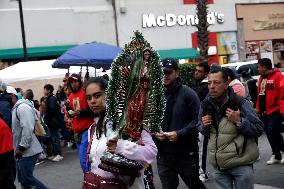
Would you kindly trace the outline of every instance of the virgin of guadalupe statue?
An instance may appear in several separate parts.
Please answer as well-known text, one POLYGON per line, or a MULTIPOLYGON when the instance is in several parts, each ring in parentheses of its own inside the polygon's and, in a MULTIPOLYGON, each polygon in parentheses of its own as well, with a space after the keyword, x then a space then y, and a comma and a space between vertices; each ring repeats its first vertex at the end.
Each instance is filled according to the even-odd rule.
MULTIPOLYGON (((163 116, 165 103, 163 89, 163 74, 159 56, 156 51, 152 49, 150 45, 138 31, 136 31, 132 40, 128 45, 126 45, 123 51, 115 60, 112 64, 111 77, 107 91, 107 97, 106 101, 107 109, 107 126, 111 132, 106 135, 110 139, 115 137, 139 143, 143 128, 151 133, 159 132, 161 130, 160 126, 163 116)), ((101 159, 103 163, 108 163, 108 159, 112 162, 112 166, 115 164, 114 161, 122 159, 113 154, 106 152, 104 156, 101 159)), ((135 162, 129 160, 130 164, 135 164, 135 162)), ((100 167, 106 170, 106 165, 100 167)), ((122 162, 116 162, 121 166, 122 162)), ((123 162, 128 162, 124 158, 123 162)))

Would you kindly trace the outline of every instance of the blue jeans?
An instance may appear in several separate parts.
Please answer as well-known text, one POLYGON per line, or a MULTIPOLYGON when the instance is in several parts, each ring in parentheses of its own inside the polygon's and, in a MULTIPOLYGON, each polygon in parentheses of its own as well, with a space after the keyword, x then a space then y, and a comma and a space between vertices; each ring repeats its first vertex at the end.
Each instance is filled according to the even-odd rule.
POLYGON ((53 155, 62 155, 61 151, 60 140, 58 131, 50 131, 52 144, 53 149, 52 151, 53 155))
POLYGON ((234 168, 226 170, 218 171, 220 170, 215 170, 215 175, 214 175, 217 189, 234 189, 232 188, 239 189, 254 189, 254 174, 253 165, 248 165, 244 166, 241 166, 234 168))
POLYGON ((39 189, 49 189, 45 185, 33 176, 33 173, 35 165, 38 155, 33 155, 35 156, 26 157, 20 158, 22 159, 17 160, 16 164, 17 168, 17 172, 18 180, 21 184, 23 188, 24 189, 30 189, 35 187, 39 189))
POLYGON ((280 113, 272 113, 274 114, 260 116, 261 121, 264 123, 264 130, 267 136, 267 138, 272 149, 273 154, 275 155, 275 159, 281 160, 281 151, 284 152, 284 142, 283 138, 281 134, 282 130, 281 121, 282 120, 281 115, 280 113))
POLYGON ((88 130, 87 130, 82 133, 81 143, 77 143, 77 145, 79 156, 80 163, 83 173, 89 170, 90 170, 90 165, 89 163, 87 167, 86 165, 87 151, 89 141, 88 140, 88 130))

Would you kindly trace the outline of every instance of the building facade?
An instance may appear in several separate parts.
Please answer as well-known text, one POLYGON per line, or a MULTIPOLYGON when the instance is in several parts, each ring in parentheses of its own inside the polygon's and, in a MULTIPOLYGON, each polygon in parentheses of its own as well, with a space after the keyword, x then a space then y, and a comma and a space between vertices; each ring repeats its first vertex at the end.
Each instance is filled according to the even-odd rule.
MULTIPOLYGON (((197 47, 196 26, 196 6, 194 0, 96 0, 50 0, 46 1, 42 0, 22 0, 24 17, 27 48, 29 53, 29 48, 37 48, 48 49, 44 47, 52 48, 56 51, 57 47, 64 47, 69 48, 74 45, 95 41, 122 46, 127 43, 135 30, 141 31, 154 48, 160 50, 183 50, 197 47)), ((256 0, 209 0, 208 11, 208 17, 210 35, 210 39, 209 43, 211 52, 210 61, 220 63, 233 62, 245 58, 243 43, 238 40, 244 38, 244 41, 263 40, 262 38, 253 39, 254 33, 250 33, 247 29, 250 24, 246 22, 249 18, 245 7, 240 3, 259 3, 264 1, 256 0), (240 18, 244 18, 242 23, 240 18)), ((1 27, 0 44, 0 59, 5 59, 14 58, 6 52, 10 49, 22 49, 22 42, 19 10, 17 1, 11 0, 4 0, 0 2, 0 23, 1 27)), ((16 58, 21 58, 22 54, 18 53, 16 58)), ((278 9, 279 15, 284 10, 278 9)), ((270 37, 266 39, 275 39, 275 37, 270 37)), ((278 33, 275 29, 275 36, 278 33)))

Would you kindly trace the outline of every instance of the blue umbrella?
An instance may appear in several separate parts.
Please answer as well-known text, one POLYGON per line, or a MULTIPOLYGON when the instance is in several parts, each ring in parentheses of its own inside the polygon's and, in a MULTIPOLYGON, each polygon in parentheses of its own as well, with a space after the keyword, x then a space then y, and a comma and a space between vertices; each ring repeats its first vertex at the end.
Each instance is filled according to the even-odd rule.
POLYGON ((93 42, 89 43, 88 43, 74 47, 67 51, 58 58, 52 65, 53 68, 68 68, 71 66, 90 66, 94 67, 98 69, 102 67, 104 69, 109 69, 114 59, 121 53, 122 49, 116 46, 106 44, 102 43, 93 42))

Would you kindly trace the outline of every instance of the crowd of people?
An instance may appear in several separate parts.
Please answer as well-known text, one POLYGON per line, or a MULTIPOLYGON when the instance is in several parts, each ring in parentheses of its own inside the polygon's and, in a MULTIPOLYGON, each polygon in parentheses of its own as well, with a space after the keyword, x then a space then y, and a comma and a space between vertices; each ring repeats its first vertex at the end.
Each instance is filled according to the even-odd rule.
POLYGON ((208 162, 213 166, 214 172, 212 176, 218 189, 254 189, 254 176, 253 164, 260 158, 258 143, 258 138, 264 130, 273 154, 266 164, 284 164, 284 141, 281 133, 283 129, 281 125, 284 114, 284 77, 278 69, 273 67, 270 59, 265 58, 258 60, 258 69, 261 77, 256 81, 249 77, 249 70, 241 70, 241 78, 232 70, 214 64, 210 67, 205 61, 196 65, 194 77, 195 81, 192 87, 183 85, 179 76, 179 67, 177 61, 168 57, 161 61, 164 77, 165 110, 160 132, 151 133, 147 130, 142 130, 139 142, 119 139, 109 139, 107 135, 108 131, 106 115, 107 108, 105 104, 108 82, 106 77, 85 77, 84 82, 79 74, 66 75, 62 88, 54 95, 54 85, 46 84, 43 88, 43 96, 40 101, 34 100, 33 90, 29 89, 23 92, 5 84, 0 79, 0 188, 10 189, 15 188, 14 182, 16 178, 24 189, 36 188, 47 189, 46 185, 33 176, 34 166, 46 159, 57 162, 64 160, 61 148, 62 139, 66 145, 77 149, 85 184, 91 174, 96 175, 97 182, 111 183, 109 188, 121 188, 146 189, 155 188, 153 181, 153 173, 150 165, 156 157, 158 173, 163 189, 173 189, 179 186, 179 176, 189 188, 201 189, 206 187, 203 183, 209 179, 208 162), (99 167, 101 157, 106 150, 112 153, 120 154, 131 160, 144 162, 146 166, 140 171, 141 175, 134 179, 105 171, 99 167), (44 132, 36 132, 36 128, 41 128, 44 132))

